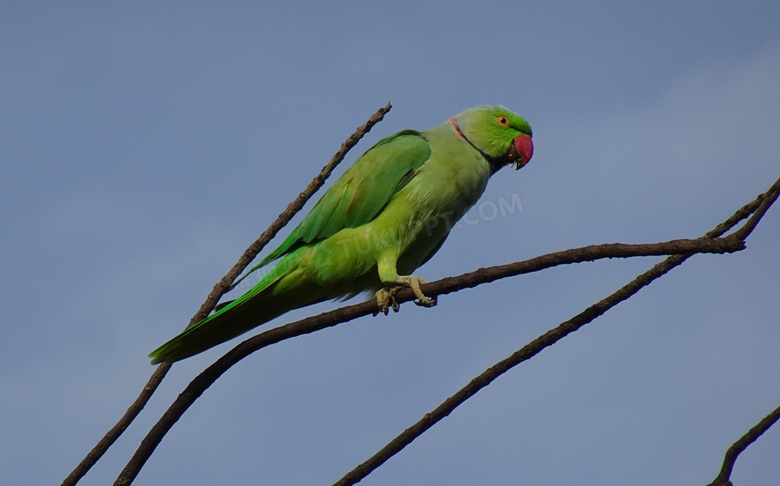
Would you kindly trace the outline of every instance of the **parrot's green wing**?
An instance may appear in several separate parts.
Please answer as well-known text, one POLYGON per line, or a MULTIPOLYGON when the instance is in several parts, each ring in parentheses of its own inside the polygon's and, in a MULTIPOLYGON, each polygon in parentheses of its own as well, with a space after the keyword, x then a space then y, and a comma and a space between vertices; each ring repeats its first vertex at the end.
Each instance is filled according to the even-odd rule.
POLYGON ((378 142, 365 153, 329 188, 304 219, 278 248, 272 252, 253 268, 249 273, 304 245, 330 237, 342 229, 358 227, 370 221, 379 213, 395 194, 403 188, 414 176, 416 172, 429 158, 431 151, 429 143, 418 131, 406 130, 378 142))

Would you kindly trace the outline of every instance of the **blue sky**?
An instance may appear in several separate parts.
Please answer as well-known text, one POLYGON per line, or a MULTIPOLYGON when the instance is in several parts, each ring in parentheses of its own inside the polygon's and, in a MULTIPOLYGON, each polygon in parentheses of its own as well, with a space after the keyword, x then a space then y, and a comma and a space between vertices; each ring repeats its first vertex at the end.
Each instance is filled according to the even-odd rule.
MULTIPOLYGON (((416 273, 429 280, 563 249, 602 242, 654 242, 703 234, 780 177, 780 60, 779 3, 709 1, 603 2, 285 2, 283 6, 251 2, 165 2, 105 3, 32 1, 0 7, 0 157, 1 288, 5 337, 0 343, 0 472, 1 484, 58 484, 131 403, 153 370, 146 354, 182 329, 219 278, 333 154, 347 135, 389 100, 395 108, 349 156, 341 171, 376 140, 404 128, 426 129, 475 104, 503 104, 526 117, 534 129, 535 157, 522 171, 499 171, 471 217, 479 222, 455 229, 438 255, 416 273), (520 198, 522 210, 490 218, 490 204, 520 198)), ((778 403, 780 258, 780 208, 772 208, 740 254, 696 257, 591 325, 502 377, 360 484, 706 484, 717 474, 725 449, 778 403)), ((265 349, 233 368, 174 426, 135 484, 331 484, 485 369, 542 333, 612 292, 656 262, 655 258, 575 264, 442 297, 434 310, 405 305, 396 316, 363 319, 265 349)), ((111 484, 148 429, 188 382, 239 340, 175 365, 141 416, 80 484, 111 484)), ((732 477, 741 486, 764 485, 779 476, 780 431, 772 429, 740 458, 732 477)), ((335 306, 323 304, 276 320, 278 324, 335 306)))

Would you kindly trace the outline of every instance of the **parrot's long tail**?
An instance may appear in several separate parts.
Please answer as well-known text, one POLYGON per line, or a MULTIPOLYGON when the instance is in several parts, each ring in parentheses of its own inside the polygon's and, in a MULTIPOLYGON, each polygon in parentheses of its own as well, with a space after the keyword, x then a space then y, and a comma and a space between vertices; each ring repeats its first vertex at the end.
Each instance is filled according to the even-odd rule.
POLYGON ((149 354, 153 365, 164 362, 172 363, 194 355, 231 339, 291 310, 328 299, 309 280, 306 274, 295 265, 294 254, 284 258, 250 290, 239 298, 226 305, 210 316, 190 327, 149 354))

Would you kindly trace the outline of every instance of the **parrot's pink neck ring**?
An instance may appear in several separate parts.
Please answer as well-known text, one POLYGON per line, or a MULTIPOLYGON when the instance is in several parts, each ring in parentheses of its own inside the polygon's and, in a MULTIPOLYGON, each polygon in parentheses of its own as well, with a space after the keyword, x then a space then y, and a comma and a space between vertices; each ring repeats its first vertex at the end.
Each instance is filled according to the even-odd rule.
POLYGON ((464 139, 469 145, 480 153, 490 164, 493 168, 494 173, 500 166, 497 162, 496 158, 490 156, 477 147, 464 135, 460 129, 456 119, 451 117, 448 121, 451 123, 457 135, 464 139))
POLYGON ((471 143, 464 135, 460 129, 456 119, 451 117, 448 121, 452 124, 454 129, 458 136, 459 136, 470 143, 471 145, 471 143))

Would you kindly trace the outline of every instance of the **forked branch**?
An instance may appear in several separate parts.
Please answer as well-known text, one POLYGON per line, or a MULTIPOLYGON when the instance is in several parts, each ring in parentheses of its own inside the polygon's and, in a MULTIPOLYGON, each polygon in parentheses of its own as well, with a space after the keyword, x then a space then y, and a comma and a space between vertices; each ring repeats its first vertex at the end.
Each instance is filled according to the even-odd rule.
MULTIPOLYGON (((373 456, 341 478, 333 486, 345 486, 357 483, 443 418, 450 414, 453 410, 501 375, 594 320, 619 303, 626 300, 673 268, 680 265, 694 253, 691 252, 670 256, 614 293, 586 309, 576 316, 542 335, 508 357, 488 369, 413 425, 399 435, 373 456)), ((696 241, 705 241, 720 237, 747 216, 753 215, 743 227, 734 234, 719 241, 730 240, 744 244, 744 240, 756 226, 767 210, 777 198, 780 191, 780 178, 769 191, 739 210, 730 218, 696 241)))

